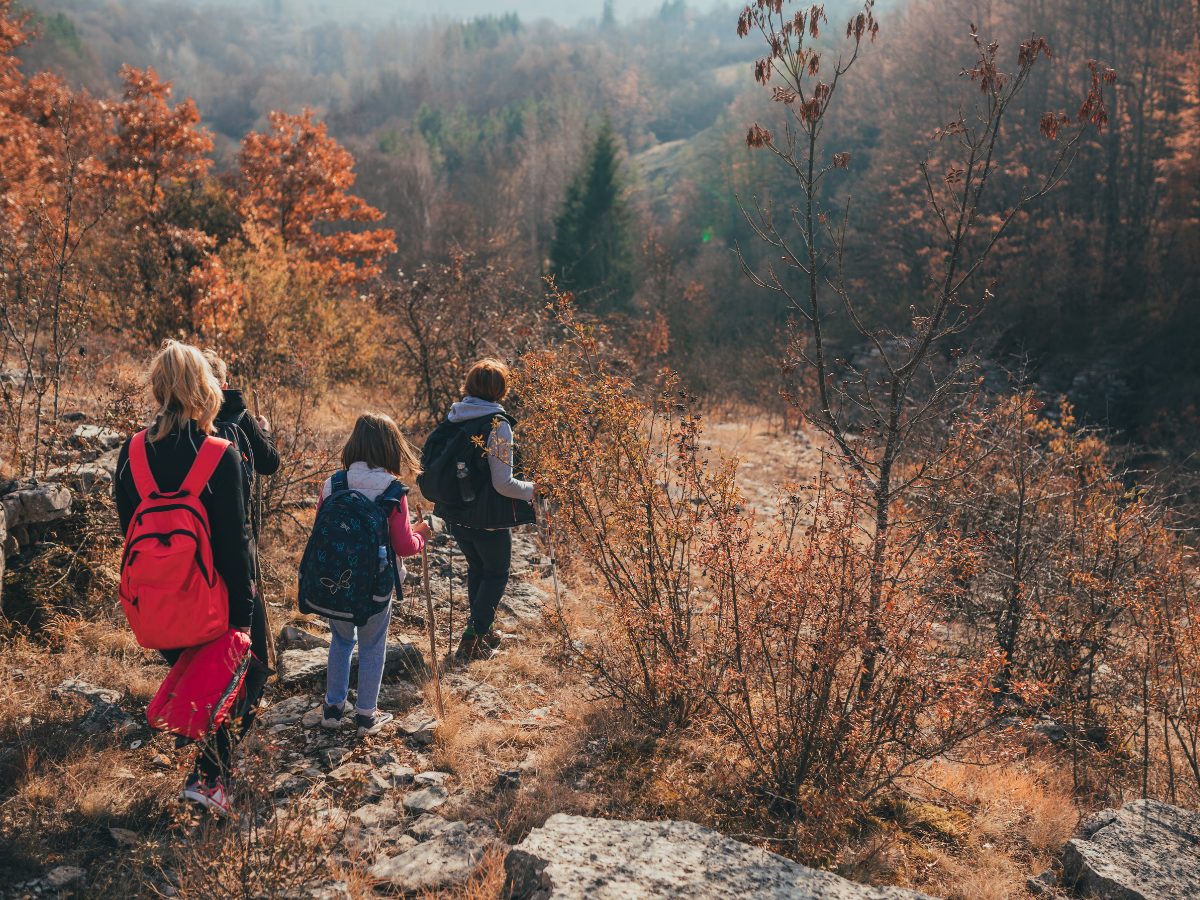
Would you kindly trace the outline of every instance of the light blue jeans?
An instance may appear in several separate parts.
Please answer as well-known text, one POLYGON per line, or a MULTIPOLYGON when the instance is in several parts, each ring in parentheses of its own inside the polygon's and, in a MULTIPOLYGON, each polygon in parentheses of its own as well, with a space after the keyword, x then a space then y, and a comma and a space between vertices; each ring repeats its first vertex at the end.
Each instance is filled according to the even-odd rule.
POLYGON ((341 706, 346 699, 348 687, 351 656, 356 643, 359 648, 356 711, 365 715, 375 713, 384 667, 388 630, 392 608, 390 603, 385 610, 371 617, 363 627, 356 628, 353 623, 328 619, 331 632, 331 643, 328 655, 327 690, 325 701, 328 705, 341 706))

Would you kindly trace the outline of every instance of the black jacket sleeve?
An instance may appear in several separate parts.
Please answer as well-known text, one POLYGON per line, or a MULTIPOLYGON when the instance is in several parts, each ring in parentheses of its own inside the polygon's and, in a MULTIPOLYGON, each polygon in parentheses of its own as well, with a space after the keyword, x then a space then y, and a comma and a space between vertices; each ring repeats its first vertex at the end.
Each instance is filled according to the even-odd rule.
POLYGON ((247 412, 241 419, 239 425, 248 438, 253 458, 254 468, 257 473, 264 475, 272 475, 279 469, 281 462, 280 455, 271 437, 264 432, 255 418, 247 412))
POLYGON ((140 500, 132 483, 132 477, 127 473, 130 441, 126 441, 121 448, 118 458, 117 467, 117 475, 113 485, 113 495, 121 527, 121 533, 123 537, 127 535, 129 526, 140 500), (124 472, 126 477, 121 477, 124 472))
POLYGON ((251 627, 253 618, 253 567, 241 457, 233 444, 226 451, 209 482, 209 489, 203 492, 202 501, 208 513, 214 566, 228 587, 230 627, 239 628, 251 627))

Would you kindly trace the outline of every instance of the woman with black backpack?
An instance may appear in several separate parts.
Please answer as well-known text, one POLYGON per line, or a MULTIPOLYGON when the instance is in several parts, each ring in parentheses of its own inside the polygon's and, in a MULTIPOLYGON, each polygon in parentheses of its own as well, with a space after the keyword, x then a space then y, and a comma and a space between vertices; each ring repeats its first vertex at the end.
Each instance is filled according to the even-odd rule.
POLYGON ((435 514, 447 521, 468 565, 467 582, 470 616, 455 656, 464 661, 490 658, 501 642, 494 630, 495 614, 510 578, 513 528, 536 521, 532 503, 538 486, 514 477, 514 463, 519 468, 512 427, 517 423, 501 404, 508 392, 509 368, 501 361, 488 357, 473 365, 466 376, 464 400, 454 404, 447 418, 427 441, 426 456, 449 444, 481 448, 456 463, 461 491, 455 502, 436 502, 435 514), (486 478, 473 478, 475 469, 486 469, 486 478))

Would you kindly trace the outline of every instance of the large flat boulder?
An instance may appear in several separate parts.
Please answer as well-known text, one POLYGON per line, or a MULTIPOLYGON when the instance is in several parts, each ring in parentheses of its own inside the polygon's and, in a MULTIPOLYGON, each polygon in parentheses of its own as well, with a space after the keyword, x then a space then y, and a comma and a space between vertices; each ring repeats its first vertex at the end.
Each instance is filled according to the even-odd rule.
MULTIPOLYGON (((283 685, 295 685, 325 678, 328 665, 328 650, 324 648, 286 650, 278 656, 279 681, 283 685)), ((425 665, 419 650, 410 643, 390 643, 387 648, 383 675, 402 673, 419 673, 425 665)), ((358 661, 358 648, 356 647, 351 658, 351 680, 355 677, 358 661)))
POLYGON ((1106 810, 1089 819, 1083 828, 1090 836, 1069 840, 1063 852, 1063 885, 1078 895, 1106 900, 1180 900, 1200 898, 1200 815, 1154 800, 1143 799, 1129 802, 1116 811, 1106 810))
POLYGON ((507 886, 514 900, 753 900, 930 900, 927 895, 901 888, 863 886, 830 873, 810 869, 778 855, 733 840, 691 822, 624 822, 557 814, 535 830, 506 857, 507 886))

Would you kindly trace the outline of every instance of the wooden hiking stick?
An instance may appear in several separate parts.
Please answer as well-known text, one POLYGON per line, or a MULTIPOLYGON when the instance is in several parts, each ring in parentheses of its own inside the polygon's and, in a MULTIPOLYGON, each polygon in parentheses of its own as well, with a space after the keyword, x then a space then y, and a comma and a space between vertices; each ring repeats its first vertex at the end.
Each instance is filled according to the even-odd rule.
MULTIPOLYGON (((445 714, 440 683, 440 676, 436 646, 436 635, 434 623, 434 614, 430 586, 427 546, 423 544, 421 552, 423 575, 423 582, 426 605, 427 625, 431 651, 431 663, 436 692, 436 699, 439 716, 444 720, 445 714)), ((418 516, 424 521, 424 514, 418 506, 418 516)))
POLYGON ((449 614, 448 633, 447 650, 448 656, 453 653, 453 580, 454 576, 453 563, 453 542, 451 542, 449 552, 450 573, 448 581, 449 589, 449 614))
MULTIPOLYGON (((267 667, 273 671, 272 678, 278 678, 277 654, 275 627, 264 590, 259 553, 258 539, 262 524, 262 477, 258 475, 255 479, 254 512, 255 570, 256 590, 263 609, 266 628, 267 667)), ((259 400, 256 387, 252 392, 255 416, 259 417, 259 400)))

